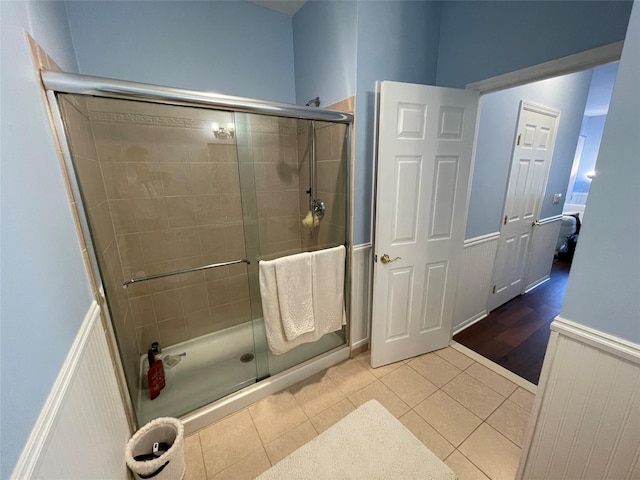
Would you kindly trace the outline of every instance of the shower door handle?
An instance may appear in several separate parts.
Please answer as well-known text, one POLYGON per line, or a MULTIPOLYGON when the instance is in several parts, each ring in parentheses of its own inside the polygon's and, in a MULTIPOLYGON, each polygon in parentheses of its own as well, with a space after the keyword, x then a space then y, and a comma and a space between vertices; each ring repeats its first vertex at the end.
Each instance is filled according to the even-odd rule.
POLYGON ((122 286, 125 290, 130 285, 134 283, 156 279, 171 276, 188 273, 200 271, 213 268, 228 266, 241 263, 245 263, 250 266, 250 261, 246 259, 240 259, 232 261, 220 263, 185 269, 164 273, 158 274, 135 278, 133 278, 123 284, 122 286))
POLYGON ((383 254, 383 255, 380 260, 381 260, 381 263, 386 264, 396 261, 401 259, 401 257, 396 257, 392 259, 386 254, 383 254))

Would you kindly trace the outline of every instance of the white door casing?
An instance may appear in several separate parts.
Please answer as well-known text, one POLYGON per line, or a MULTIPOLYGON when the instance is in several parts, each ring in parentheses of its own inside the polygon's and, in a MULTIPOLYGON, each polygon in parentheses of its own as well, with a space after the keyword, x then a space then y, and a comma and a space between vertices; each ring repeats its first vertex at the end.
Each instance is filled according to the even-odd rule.
POLYGON ((451 337, 453 310, 458 282, 458 262, 463 249, 471 165, 479 94, 471 91, 394 82, 381 82, 380 87, 377 161, 375 251, 371 347, 371 365, 377 367, 447 346, 451 337), (391 261, 382 263, 385 253, 391 261))
POLYGON ((524 292, 526 275, 529 263, 532 234, 540 214, 552 158, 560 112, 556 110, 527 102, 521 101, 518 123, 514 143, 514 147, 501 228, 493 275, 493 287, 489 296, 488 311, 492 310, 524 292))

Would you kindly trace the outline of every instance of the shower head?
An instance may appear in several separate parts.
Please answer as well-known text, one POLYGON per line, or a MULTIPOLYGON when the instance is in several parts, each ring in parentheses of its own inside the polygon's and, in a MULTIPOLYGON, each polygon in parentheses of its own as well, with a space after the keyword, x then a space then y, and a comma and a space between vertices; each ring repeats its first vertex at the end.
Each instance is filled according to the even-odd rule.
POLYGON ((310 100, 306 103, 306 107, 307 106, 315 105, 313 106, 318 107, 320 106, 320 99, 319 97, 315 97, 315 98, 310 100))

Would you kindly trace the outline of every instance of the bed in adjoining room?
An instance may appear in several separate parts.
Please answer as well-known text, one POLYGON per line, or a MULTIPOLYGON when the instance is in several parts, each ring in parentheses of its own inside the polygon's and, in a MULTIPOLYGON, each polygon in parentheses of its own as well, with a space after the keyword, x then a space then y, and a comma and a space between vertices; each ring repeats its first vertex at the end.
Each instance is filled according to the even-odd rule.
POLYGON ((571 262, 576 248, 578 237, 581 226, 580 213, 578 212, 565 212, 562 217, 560 230, 556 245, 555 254, 557 259, 567 262, 571 262))

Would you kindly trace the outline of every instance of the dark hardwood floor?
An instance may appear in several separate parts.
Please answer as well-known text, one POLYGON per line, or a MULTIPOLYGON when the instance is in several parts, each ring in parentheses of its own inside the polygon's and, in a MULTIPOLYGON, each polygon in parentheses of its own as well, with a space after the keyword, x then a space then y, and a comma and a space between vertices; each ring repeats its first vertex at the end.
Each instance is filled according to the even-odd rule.
POLYGON ((547 282, 528 293, 515 298, 491 312, 487 317, 454 336, 454 340, 507 369, 537 385, 550 333, 550 323, 559 313, 563 300, 570 267, 569 263, 554 261, 550 278, 547 282))

